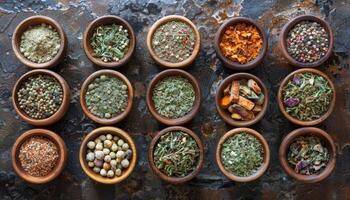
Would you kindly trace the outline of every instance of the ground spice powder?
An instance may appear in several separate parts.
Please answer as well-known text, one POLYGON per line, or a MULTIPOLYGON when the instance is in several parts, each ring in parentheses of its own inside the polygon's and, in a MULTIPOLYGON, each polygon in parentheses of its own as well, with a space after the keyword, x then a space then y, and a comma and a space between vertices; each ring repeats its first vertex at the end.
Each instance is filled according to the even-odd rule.
POLYGON ((261 47, 262 49, 263 42, 262 38, 257 28, 253 25, 249 25, 245 23, 239 23, 234 25, 227 27, 222 37, 219 45, 222 53, 227 58, 233 61, 233 62, 237 62, 241 64, 245 64, 255 59, 260 53, 261 47))
POLYGON ((55 167, 57 163, 59 156, 58 148, 53 142, 46 138, 38 136, 33 136, 24 142, 21 146, 18 157, 22 167, 30 176, 40 177, 48 175, 55 167))

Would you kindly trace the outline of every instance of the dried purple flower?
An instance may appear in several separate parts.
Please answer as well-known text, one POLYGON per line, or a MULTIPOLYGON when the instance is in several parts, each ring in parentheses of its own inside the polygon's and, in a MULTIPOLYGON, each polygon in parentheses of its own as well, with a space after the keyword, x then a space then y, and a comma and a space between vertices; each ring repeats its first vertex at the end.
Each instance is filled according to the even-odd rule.
POLYGON ((299 76, 298 75, 294 75, 292 80, 295 85, 301 85, 301 80, 299 76))
POLYGON ((293 107, 298 105, 300 102, 301 101, 297 98, 289 98, 284 101, 285 106, 289 107, 293 107))
POLYGON ((303 169, 307 167, 309 164, 309 162, 305 161, 299 161, 295 166, 295 171, 298 173, 303 169))

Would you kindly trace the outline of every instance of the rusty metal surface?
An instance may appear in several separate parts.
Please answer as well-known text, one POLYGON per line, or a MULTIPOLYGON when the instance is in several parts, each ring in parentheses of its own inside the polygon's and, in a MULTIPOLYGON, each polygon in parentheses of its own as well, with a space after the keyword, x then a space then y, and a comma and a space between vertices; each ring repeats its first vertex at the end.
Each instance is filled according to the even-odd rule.
POLYGON ((346 0, 235 0, 228 1, 206 0, 165 1, 141 0, 124 1, 114 0, 57 0, 0 0, 0 200, 19 199, 231 199, 237 198, 244 199, 350 199, 350 71, 349 67, 350 31, 350 2, 346 0), (278 149, 283 136, 297 127, 288 122, 279 112, 276 102, 276 95, 280 80, 293 70, 282 57, 277 45, 279 30, 290 19, 304 13, 313 14, 325 18, 331 25, 335 33, 334 55, 320 69, 330 75, 336 86, 337 98, 335 112, 320 127, 328 132, 336 142, 338 151, 337 165, 333 174, 323 182, 315 184, 301 184, 288 177, 282 170, 278 161, 278 149), (61 176, 51 183, 41 186, 31 185, 24 182, 15 175, 11 166, 10 150, 16 138, 25 131, 33 127, 18 118, 11 104, 11 90, 16 80, 29 69, 21 64, 15 57, 10 42, 13 31, 20 21, 33 14, 42 14, 55 18, 63 27, 69 39, 68 54, 65 59, 55 70, 67 80, 72 90, 70 110, 60 122, 48 128, 59 134, 65 141, 69 150, 69 157, 67 165, 61 176), (203 100, 200 111, 194 120, 186 126, 197 133, 205 144, 205 160, 204 167, 196 178, 185 185, 177 186, 166 184, 153 174, 148 165, 147 150, 152 135, 165 127, 154 120, 146 108, 145 97, 147 85, 154 75, 162 70, 151 60, 146 48, 146 36, 148 28, 159 18, 171 14, 185 15, 198 26, 203 40, 200 55, 194 64, 186 69, 200 81, 203 100), (130 79, 135 89, 136 94, 132 112, 123 122, 116 125, 130 133, 137 143, 139 157, 136 169, 128 179, 120 184, 111 186, 96 184, 82 172, 78 159, 78 152, 81 141, 85 134, 98 126, 84 116, 78 100, 81 84, 88 75, 99 69, 88 60, 82 49, 82 34, 89 22, 98 16, 106 14, 118 15, 128 20, 135 30, 137 37, 137 46, 133 59, 119 70, 130 79), (270 166, 264 176, 254 183, 240 184, 232 182, 225 178, 216 165, 214 153, 217 141, 222 134, 232 128, 224 123, 218 115, 215 108, 214 97, 216 89, 221 80, 234 72, 224 68, 216 57, 213 46, 214 35, 221 22, 226 18, 239 15, 250 17, 258 21, 268 33, 269 39, 268 52, 263 64, 250 72, 262 79, 268 88, 271 101, 264 119, 252 128, 262 133, 268 141, 272 155, 270 166))

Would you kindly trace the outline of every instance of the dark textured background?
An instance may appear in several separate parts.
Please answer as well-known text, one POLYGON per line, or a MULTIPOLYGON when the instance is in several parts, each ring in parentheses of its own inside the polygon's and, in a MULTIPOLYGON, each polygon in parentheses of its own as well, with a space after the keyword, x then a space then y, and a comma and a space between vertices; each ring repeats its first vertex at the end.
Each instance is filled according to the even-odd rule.
POLYGON ((137 1, 89 0, 72 1, 64 0, 35 0, 31 1, 15 0, 0 0, 0 186, 0 200, 17 199, 231 199, 235 198, 248 199, 350 199, 350 71, 349 67, 350 29, 350 0, 241 0, 223 1, 209 0, 163 1, 141 0, 137 1), (278 161, 278 149, 283 136, 297 127, 288 122, 280 113, 275 100, 279 82, 289 73, 295 69, 288 65, 282 57, 277 45, 279 31, 286 22, 294 17, 305 13, 319 16, 326 19, 331 25, 335 34, 334 56, 320 69, 331 77, 336 86, 337 98, 335 112, 320 127, 328 132, 336 142, 338 159, 336 169, 330 177, 321 183, 313 184, 300 184, 288 177, 282 170, 278 161), (70 110, 60 122, 48 128, 59 134, 65 141, 69 150, 68 164, 62 174, 53 182, 40 186, 26 184, 14 174, 10 161, 10 151, 15 139, 23 132, 33 127, 18 118, 11 104, 11 90, 16 80, 29 69, 21 64, 15 57, 10 44, 12 34, 17 24, 27 17, 36 14, 47 15, 57 20, 63 27, 69 39, 68 54, 65 59, 55 70, 67 80, 72 90, 70 110), (204 167, 196 178, 185 185, 177 186, 166 184, 153 174, 148 165, 147 156, 147 148, 152 136, 165 127, 155 121, 147 110, 145 100, 145 88, 154 75, 162 70, 153 62, 148 54, 145 40, 148 29, 157 19, 170 14, 185 15, 197 25, 202 37, 202 47, 199 57, 187 70, 197 78, 201 86, 203 100, 200 111, 194 120, 186 126, 197 133, 205 144, 205 160, 204 167), (133 27, 137 36, 137 47, 134 55, 130 62, 118 70, 125 74, 131 81, 136 92, 132 113, 121 123, 116 126, 128 131, 136 141, 139 155, 137 166, 131 176, 121 184, 110 186, 96 184, 83 173, 78 162, 78 152, 83 136, 98 126, 84 116, 79 104, 79 91, 82 83, 87 76, 100 68, 92 65, 85 55, 82 48, 82 34, 88 23, 98 16, 107 14, 119 15, 127 20, 133 27), (245 16, 255 19, 268 32, 269 44, 267 56, 260 66, 250 72, 262 79, 268 88, 271 101, 264 119, 253 127, 265 136, 270 146, 271 158, 270 166, 264 176, 254 183, 242 184, 235 183, 225 178, 216 165, 214 153, 217 141, 222 134, 232 128, 224 123, 218 115, 215 108, 214 97, 216 89, 221 80, 234 72, 224 68, 216 57, 213 46, 214 34, 224 19, 234 16, 245 16))

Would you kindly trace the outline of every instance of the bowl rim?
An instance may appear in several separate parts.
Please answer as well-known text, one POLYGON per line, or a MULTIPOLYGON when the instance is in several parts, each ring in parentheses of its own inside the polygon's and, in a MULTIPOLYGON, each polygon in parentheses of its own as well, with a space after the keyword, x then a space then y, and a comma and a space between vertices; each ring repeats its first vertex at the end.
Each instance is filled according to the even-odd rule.
POLYGON ((81 167, 86 175, 93 180, 100 183, 105 184, 116 184, 126 179, 133 171, 136 165, 137 159, 137 149, 134 141, 130 135, 130 134, 123 130, 119 128, 110 126, 106 126, 98 128, 97 128, 92 131, 86 135, 81 143, 79 151, 79 160, 81 167), (90 140, 94 139, 102 134, 107 134, 107 133, 121 137, 122 139, 127 141, 132 151, 132 159, 130 160, 130 164, 126 171, 122 173, 123 174, 119 177, 115 176, 114 178, 103 177, 100 175, 92 171, 92 169, 88 166, 86 161, 85 160, 86 152, 87 148, 87 144, 90 140))
POLYGON ((147 34, 147 45, 148 51, 150 55, 157 64, 163 67, 168 68, 183 68, 188 66, 193 63, 193 62, 198 55, 200 50, 201 43, 201 39, 200 34, 196 26, 192 21, 187 18, 183 16, 177 15, 168 15, 161 18, 154 23, 149 30, 147 34), (158 27, 170 21, 179 21, 184 22, 190 26, 194 32, 196 39, 195 45, 192 53, 191 56, 184 60, 180 62, 176 63, 165 61, 159 58, 156 54, 153 49, 152 42, 152 38, 154 34, 158 27))
POLYGON ((163 71, 159 73, 152 79, 147 88, 146 101, 148 109, 152 116, 159 122, 170 126, 181 125, 187 123, 193 119, 195 117, 199 110, 201 102, 201 90, 197 80, 189 73, 183 70, 177 69, 169 69, 163 71), (195 100, 192 108, 190 112, 183 116, 179 118, 173 118, 175 119, 164 117, 158 113, 154 107, 154 104, 152 99, 153 95, 153 90, 157 83, 165 78, 169 77, 173 77, 171 76, 180 76, 186 79, 190 82, 194 89, 195 93, 195 100))
POLYGON ((84 51, 89 60, 94 64, 101 67, 108 68, 117 68, 122 66, 126 64, 130 59, 134 52, 136 44, 136 37, 133 29, 131 25, 124 19, 118 16, 114 15, 106 15, 99 17, 89 23, 83 34, 83 45, 84 51), (89 41, 93 32, 98 26, 111 24, 110 21, 115 21, 111 23, 114 23, 123 26, 123 28, 127 29, 129 34, 129 47, 127 52, 122 59, 118 61, 104 62, 99 58, 94 57, 92 54, 93 49, 92 48, 89 41))
POLYGON ((330 175, 334 169, 336 164, 336 149, 334 141, 328 133, 318 128, 314 127, 302 127, 304 128, 299 128, 288 133, 282 141, 279 148, 279 157, 280 163, 282 167, 286 174, 300 182, 307 183, 314 183, 322 181, 330 175), (290 145, 296 137, 302 136, 305 135, 314 135, 320 138, 325 142, 326 142, 329 148, 332 152, 331 154, 331 158, 328 163, 326 167, 320 174, 316 175, 306 175, 298 174, 290 167, 286 158, 286 153, 290 145))
POLYGON ((29 71, 21 76, 16 82, 13 88, 12 93, 12 103, 15 110, 18 115, 25 121, 30 124, 37 126, 43 126, 50 125, 58 121, 64 116, 67 111, 69 107, 70 101, 70 89, 68 84, 64 79, 64 78, 57 73, 50 70, 44 69, 37 69, 29 71), (63 93, 63 97, 62 102, 60 106, 56 112, 54 114, 47 118, 41 119, 35 119, 29 116, 19 107, 18 102, 18 98, 17 93, 20 88, 21 87, 23 82, 24 82, 30 77, 35 75, 39 75, 40 74, 47 75, 56 79, 59 83, 62 88, 63 93))
POLYGON ((130 112, 132 108, 134 93, 133 88, 129 80, 126 76, 119 72, 112 70, 107 69, 103 69, 95 72, 89 75, 84 81, 80 91, 80 104, 85 115, 93 121, 100 124, 106 125, 110 125, 115 124, 123 120, 130 112), (120 80, 124 82, 125 86, 126 84, 128 88, 128 102, 127 106, 124 111, 113 117, 109 119, 101 118, 96 116, 89 111, 86 104, 85 99, 85 95, 87 91, 88 87, 89 84, 101 75, 104 75, 111 76, 120 80))
POLYGON ((220 139, 217 144, 216 151, 216 161, 219 168, 224 175, 231 180, 237 182, 249 182, 254 181, 261 177, 266 171, 269 165, 270 159, 270 153, 269 146, 265 138, 258 132, 252 129, 244 127, 240 127, 242 128, 236 128, 232 129, 224 134, 220 139), (236 134, 240 134, 241 132, 245 132, 257 138, 262 145, 264 150, 264 159, 262 164, 258 171, 249 176, 245 177, 243 177, 237 176, 226 170, 223 165, 221 159, 221 148, 223 143, 229 138, 236 134))
POLYGON ((162 130, 159 132, 153 137, 148 149, 148 161, 149 165, 154 173, 162 180, 172 184, 181 184, 189 181, 195 177, 199 172, 201 169, 203 165, 204 159, 204 149, 203 144, 199 137, 191 130, 181 126, 172 126, 162 130), (199 158, 197 166, 194 171, 191 172, 191 173, 184 177, 172 177, 168 176, 163 173, 155 166, 154 162, 153 153, 155 145, 157 144, 160 137, 171 131, 181 131, 186 133, 193 138, 196 142, 199 148, 199 158))
POLYGON ((17 175, 25 181, 34 184, 42 184, 47 183, 53 180, 59 176, 65 167, 68 155, 67 154, 67 148, 62 138, 58 135, 52 131, 45 129, 41 129, 37 128, 35 129, 31 129, 25 132, 17 138, 15 142, 12 147, 11 154, 11 158, 12 166, 17 175), (32 176, 25 172, 18 160, 18 156, 19 150, 21 146, 25 141, 34 136, 41 136, 46 138, 53 142, 56 146, 59 152, 59 158, 55 167, 48 175, 42 177, 38 177, 32 176))
POLYGON ((217 111, 221 117, 224 121, 232 126, 240 127, 249 126, 259 122, 261 120, 262 120, 267 110, 269 103, 269 95, 268 90, 263 82, 257 77, 252 74, 248 73, 235 73, 225 78, 220 84, 216 92, 215 99, 215 100, 217 111), (262 91, 264 94, 264 102, 262 106, 262 109, 254 119, 246 121, 241 121, 235 120, 230 117, 225 109, 221 108, 220 104, 220 100, 222 97, 222 93, 226 86, 234 80, 239 79, 239 80, 245 78, 246 78, 255 80, 259 85, 262 89, 262 91))
POLYGON ((291 122, 298 125, 303 126, 313 126, 321 123, 329 117, 333 111, 335 106, 336 96, 336 90, 334 85, 330 78, 324 73, 318 70, 311 68, 303 68, 296 70, 287 75, 282 81, 280 85, 278 90, 277 99, 278 105, 280 110, 284 116, 286 118, 291 122), (282 93, 283 89, 283 88, 287 83, 295 74, 301 73, 305 73, 307 72, 319 75, 325 78, 328 82, 333 91, 332 100, 330 104, 327 112, 323 114, 320 118, 314 120, 308 121, 303 121, 293 117, 287 113, 284 107, 282 99, 283 95, 282 93))
POLYGON ((331 56, 333 47, 334 47, 334 35, 331 27, 328 22, 321 18, 313 15, 303 15, 296 17, 285 24, 280 33, 279 38, 279 46, 282 52, 283 56, 287 59, 290 64, 296 67, 302 68, 311 67, 309 68, 317 67, 323 64, 331 56), (287 36, 290 30, 297 24, 303 21, 312 21, 317 22, 322 26, 324 27, 327 32, 329 36, 329 48, 325 56, 318 60, 310 63, 299 62, 289 55, 287 48, 286 42, 287 36))
POLYGON ((263 60, 267 52, 268 46, 268 39, 264 30, 257 22, 250 18, 244 17, 234 17, 224 21, 224 23, 220 26, 215 35, 214 42, 214 46, 216 53, 217 57, 224 63, 224 66, 234 70, 248 70, 257 67, 263 60), (236 62, 234 62, 224 56, 221 51, 219 44, 223 34, 227 27, 238 23, 246 23, 255 26, 259 32, 261 37, 262 37, 263 43, 262 47, 258 56, 254 59, 245 64, 241 64, 236 62))
POLYGON ((56 66, 60 62, 64 55, 66 51, 67 47, 67 40, 66 35, 63 29, 57 21, 50 17, 42 15, 35 15, 27 18, 20 22, 16 27, 13 33, 12 42, 12 48, 14 52, 15 55, 20 62, 29 67, 35 69, 39 69, 50 68, 56 66), (24 31, 28 30, 29 27, 34 25, 38 25, 43 24, 41 23, 48 24, 54 27, 57 32, 59 33, 60 39, 60 48, 58 52, 51 60, 44 63, 36 63, 26 58, 20 51, 19 47, 20 43, 20 39, 24 31))

